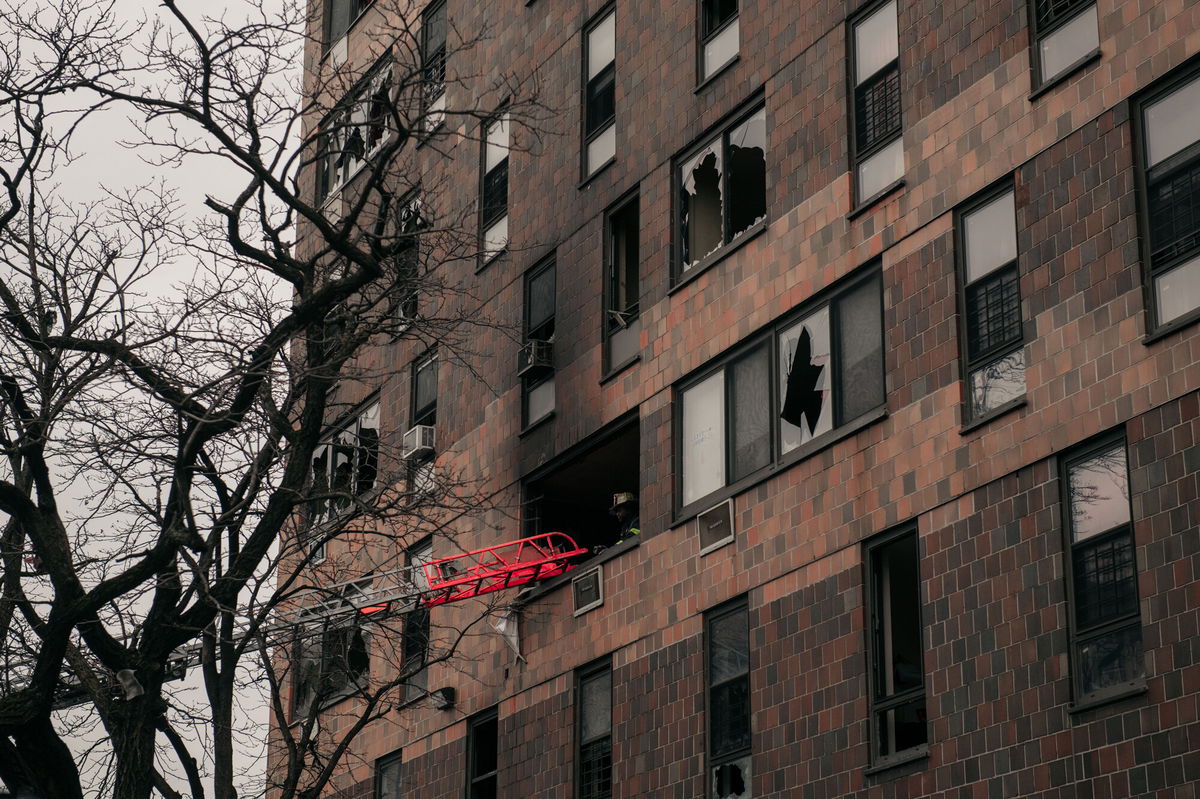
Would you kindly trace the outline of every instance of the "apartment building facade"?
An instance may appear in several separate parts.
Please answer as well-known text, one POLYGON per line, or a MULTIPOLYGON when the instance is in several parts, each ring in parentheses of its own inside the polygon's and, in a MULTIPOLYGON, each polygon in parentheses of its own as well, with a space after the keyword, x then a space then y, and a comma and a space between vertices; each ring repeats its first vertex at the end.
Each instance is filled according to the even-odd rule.
MULTIPOLYGON (((514 512, 462 529, 452 552, 435 536, 411 554, 415 563, 557 530, 591 551, 570 573, 505 599, 506 633, 475 637, 462 661, 423 668, 401 703, 359 736, 332 793, 348 797, 487 797, 1191 796, 1200 776, 1200 5, 1179 0, 954 0, 786 3, 752 0, 431 1, 319 0, 307 70, 357 64, 356 98, 386 90, 395 49, 414 48, 425 71, 423 142, 415 154, 456 200, 442 209, 478 240, 476 256, 446 259, 436 267, 503 328, 480 333, 475 359, 443 358, 422 338, 381 342, 369 358, 392 367, 385 382, 357 389, 349 424, 414 459, 405 478, 417 484, 441 467, 477 480, 514 512), (616 533, 611 497, 628 491, 639 499, 639 535, 616 533), (515 109, 535 85, 540 114, 515 109)), ((355 147, 342 141, 314 161, 314 200, 339 202, 380 134, 368 109, 355 147)), ((412 629, 453 628, 467 611, 447 605, 413 612, 412 629)), ((415 293, 406 312, 419 319, 428 299, 415 293)))

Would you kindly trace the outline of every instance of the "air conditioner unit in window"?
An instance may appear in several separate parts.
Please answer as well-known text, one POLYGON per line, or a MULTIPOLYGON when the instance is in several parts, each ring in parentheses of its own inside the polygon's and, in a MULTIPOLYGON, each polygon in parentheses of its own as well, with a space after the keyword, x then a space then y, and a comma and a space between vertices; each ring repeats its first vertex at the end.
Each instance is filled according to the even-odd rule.
POLYGON ((551 371, 553 367, 553 351, 552 342, 534 339, 530 339, 520 350, 518 362, 518 376, 533 375, 551 371))
POLYGON ((402 457, 407 460, 434 453, 435 437, 435 427, 428 425, 416 425, 406 432, 403 438, 402 457))
POLYGON ((580 574, 572 579, 572 592, 574 608, 574 616, 578 616, 603 604, 603 568, 599 565, 580 574))
POLYGON ((698 533, 701 555, 706 554, 734 540, 734 523, 733 500, 729 499, 699 514, 697 518, 698 533))

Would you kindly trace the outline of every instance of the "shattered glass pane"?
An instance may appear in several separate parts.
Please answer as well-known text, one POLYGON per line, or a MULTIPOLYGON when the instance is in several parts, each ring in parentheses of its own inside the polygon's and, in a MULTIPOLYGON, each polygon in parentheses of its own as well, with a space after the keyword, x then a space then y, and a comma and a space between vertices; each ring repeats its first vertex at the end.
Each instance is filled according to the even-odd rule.
POLYGON ((685 391, 682 400, 682 482, 683 504, 689 504, 725 485, 724 398, 724 372, 718 372, 709 378, 685 391))
POLYGON ((1023 347, 992 362, 985 366, 972 372, 970 376, 971 388, 971 412, 973 417, 977 417, 1025 394, 1025 360, 1023 347))
POLYGON ((723 238, 722 159, 718 143, 714 143, 683 164, 680 171, 681 201, 681 236, 683 269, 686 270, 722 246, 723 238))
POLYGON ((832 429, 833 421, 830 375, 830 347, 829 308, 825 307, 784 331, 779 337, 781 402, 781 450, 786 453, 832 429))
POLYGON ((733 382, 732 434, 733 440, 733 472, 731 479, 735 481, 767 465, 770 461, 770 434, 771 428, 769 404, 769 364, 767 348, 763 347, 756 352, 733 364, 731 378, 733 382))
POLYGON ((349 495, 352 489, 353 455, 356 444, 356 437, 352 431, 346 431, 338 434, 333 453, 333 469, 332 488, 335 495, 332 500, 333 506, 339 510, 349 507, 350 503, 349 495))
POLYGON ((715 799, 751 799, 751 756, 747 756, 712 767, 711 772, 712 777, 711 796, 715 799))
POLYGON ((879 280, 872 280, 861 285, 843 297, 838 304, 839 385, 846 389, 839 393, 840 422, 845 423, 880 405, 885 402, 883 351, 883 337, 881 313, 881 288, 879 280))
POLYGON ((374 403, 359 417, 358 442, 358 470, 356 486, 356 493, 362 494, 374 488, 378 469, 379 445, 379 415, 380 407, 378 403, 374 403))
POLYGON ((729 241, 766 217, 766 115, 764 107, 731 131, 729 136, 730 206, 729 210, 730 226, 729 241))
POLYGON ((1073 541, 1079 542, 1129 522, 1131 518, 1129 498, 1128 476, 1124 444, 1120 443, 1112 448, 1082 462, 1072 465, 1069 471, 1069 499, 1073 541))

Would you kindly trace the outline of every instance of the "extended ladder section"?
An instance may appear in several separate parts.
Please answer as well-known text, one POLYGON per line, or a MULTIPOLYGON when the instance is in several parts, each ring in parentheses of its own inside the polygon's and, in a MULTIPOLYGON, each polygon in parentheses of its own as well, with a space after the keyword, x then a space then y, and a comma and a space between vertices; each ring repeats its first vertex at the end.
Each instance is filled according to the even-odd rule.
POLYGON ((580 548, 570 536, 559 532, 550 532, 429 562, 423 566, 429 588, 421 600, 426 607, 465 599, 558 576, 573 567, 573 560, 588 553, 588 549, 580 548))

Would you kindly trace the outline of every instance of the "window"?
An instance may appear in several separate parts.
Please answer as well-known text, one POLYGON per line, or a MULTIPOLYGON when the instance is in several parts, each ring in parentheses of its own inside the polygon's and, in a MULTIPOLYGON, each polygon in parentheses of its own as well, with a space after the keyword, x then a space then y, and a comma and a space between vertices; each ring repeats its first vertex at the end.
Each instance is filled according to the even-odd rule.
POLYGON ((856 166, 856 201, 861 205, 884 192, 902 179, 904 171, 904 155, 902 135, 897 9, 895 0, 890 0, 873 9, 853 23, 850 47, 854 87, 852 112, 853 126, 853 153, 856 166))
POLYGON ((638 197, 626 201, 606 216, 605 259, 605 311, 603 323, 605 346, 605 366, 608 371, 618 368, 635 359, 640 351, 639 294, 639 238, 640 230, 638 197))
POLYGON ((701 38, 700 73, 702 81, 710 77, 737 57, 739 50, 739 33, 738 0, 701 0, 700 6, 701 38))
POLYGON ((606 662, 581 671, 577 676, 577 705, 579 715, 578 730, 577 779, 579 799, 610 799, 612 792, 612 686, 611 664, 606 662))
POLYGON ((525 297, 525 342, 520 361, 525 427, 549 416, 555 409, 553 346, 555 335, 555 305, 556 301, 555 262, 551 259, 533 268, 526 274, 524 283, 525 297))
POLYGON ((345 35, 361 13, 372 4, 373 0, 326 0, 325 7, 325 43, 327 48, 331 46, 345 35))
POLYGON ((322 123, 318 132, 318 146, 316 192, 316 202, 320 203, 358 173, 360 169, 386 140, 390 132, 390 120, 394 112, 391 94, 392 78, 390 55, 385 54, 376 65, 347 95, 322 123))
POLYGON ((426 8, 422 16, 422 59, 424 82, 424 94, 425 130, 432 130, 441 123, 444 115, 448 20, 445 0, 437 0, 426 8))
POLYGON ((1147 244, 1151 305, 1157 326, 1194 317, 1200 308, 1200 75, 1194 70, 1166 84, 1137 104, 1142 145, 1139 149, 1143 202, 1143 236, 1147 244))
POLYGON ((498 724, 497 711, 493 709, 472 718, 469 723, 468 734, 468 799, 495 799, 498 795, 497 777, 498 767, 498 724))
POLYGON ((437 401, 438 361, 436 352, 430 352, 413 364, 412 421, 412 425, 436 425, 437 417, 437 401))
POLYGON ((508 197, 509 121, 507 113, 503 113, 495 119, 485 125, 481 214, 482 244, 485 257, 490 258, 500 253, 507 246, 508 232, 507 201, 508 197))
POLYGON ((315 524, 349 511, 355 498, 366 494, 375 488, 378 476, 379 458, 379 401, 373 401, 332 433, 326 435, 314 451, 312 465, 312 500, 310 504, 310 521, 315 524))
MULTIPOLYGON (((405 617, 401 645, 401 666, 406 677, 405 686, 405 701, 414 701, 424 697, 428 688, 428 676, 426 666, 431 630, 430 609, 417 601, 405 617)), ((433 560, 431 541, 426 541, 411 548, 405 556, 410 575, 410 582, 414 590, 420 592, 429 589, 428 581, 423 566, 433 560)))
POLYGON ((881 309, 882 283, 877 270, 845 283, 748 342, 698 378, 690 379, 679 392, 679 441, 682 507, 702 511, 698 503, 722 489, 752 476, 786 456, 801 457, 842 426, 883 405, 885 400, 881 309))
POLYGON ((1025 395, 1025 362, 1017 254, 1014 192, 1010 184, 998 193, 993 192, 959 213, 957 221, 961 290, 960 295, 969 416, 977 418, 1025 395))
POLYGON ((400 336, 416 321, 419 307, 420 261, 419 234, 426 224, 422 216, 421 201, 415 190, 403 200, 396 203, 390 195, 384 195, 379 223, 376 229, 382 247, 395 246, 393 261, 395 266, 396 292, 394 306, 395 321, 394 334, 400 336))
POLYGON ((751 756, 749 624, 747 603, 744 598, 706 615, 709 754, 709 778, 711 799, 748 799, 751 795, 751 756))
POLYGON ((898 533, 884 534, 866 545, 867 593, 869 612, 868 644, 871 686, 871 732, 872 762, 881 764, 927 744, 927 715, 925 701, 922 629, 920 614, 920 585, 918 537, 916 529, 906 529, 898 533))
POLYGON ((1074 695, 1077 702, 1101 699, 1140 687, 1144 682, 1144 667, 1125 440, 1110 438, 1065 457, 1062 479, 1069 559, 1068 571, 1074 695))
POLYGON ((362 625, 362 617, 352 611, 355 605, 350 595, 359 594, 371 585, 371 577, 344 586, 340 593, 334 593, 322 602, 322 609, 332 611, 323 617, 296 626, 293 693, 293 707, 296 718, 304 717, 367 687, 370 663, 369 638, 362 625))
POLYGON ((1031 37, 1035 43, 1033 60, 1035 72, 1035 86, 1045 85, 1068 73, 1098 52, 1099 46, 1097 8, 1093 0, 1032 0, 1031 19, 1031 37))
POLYGON ((760 108, 738 119, 726 129, 680 160, 677 165, 679 208, 678 235, 681 258, 679 279, 693 270, 766 218, 766 108, 760 108))
POLYGON ((374 799, 401 799, 403 786, 401 769, 402 763, 400 752, 395 752, 377 760, 375 767, 375 790, 374 799))
POLYGON ((586 81, 584 93, 585 175, 590 175, 615 157, 616 138, 615 115, 615 11, 611 10, 587 28, 585 34, 585 55, 586 81))
POLYGON ((409 492, 413 501, 430 495, 434 491, 435 477, 434 450, 431 439, 425 440, 415 429, 419 426, 437 427, 437 398, 438 360, 436 352, 430 352, 414 362, 412 369, 412 381, 411 410, 412 428, 404 443, 404 453, 407 461, 409 492))

